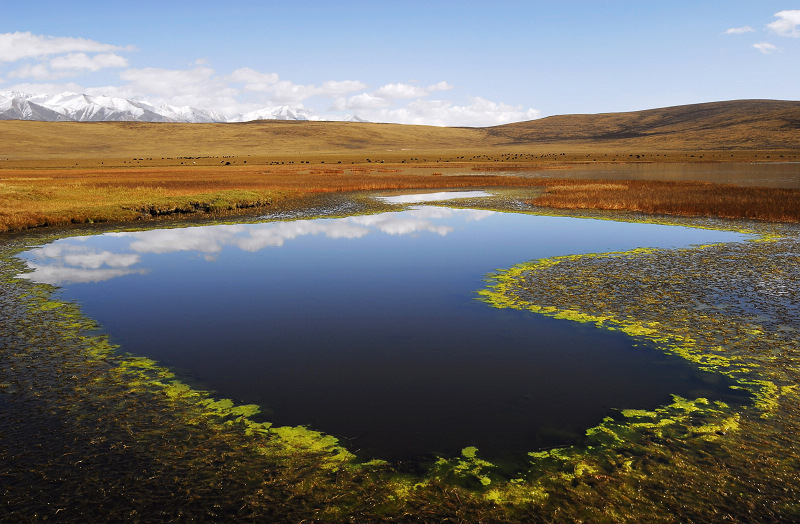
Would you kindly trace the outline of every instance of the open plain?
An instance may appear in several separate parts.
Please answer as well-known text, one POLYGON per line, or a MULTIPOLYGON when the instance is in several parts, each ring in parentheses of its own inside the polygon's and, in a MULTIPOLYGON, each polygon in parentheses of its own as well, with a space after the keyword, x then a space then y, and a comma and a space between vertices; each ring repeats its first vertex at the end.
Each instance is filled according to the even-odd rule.
POLYGON ((756 101, 722 102, 607 115, 569 115, 487 128, 449 128, 369 123, 266 121, 236 124, 186 124, 119 122, 92 123, 0 121, 0 231, 76 223, 128 221, 171 214, 224 213, 266 208, 313 193, 377 189, 510 186, 546 188, 537 205, 562 208, 625 209, 650 213, 751 218, 784 221, 800 221, 800 177, 791 175, 791 166, 800 161, 800 102, 756 101), (710 166, 750 163, 790 165, 788 179, 761 181, 770 188, 756 189, 744 186, 760 185, 733 175, 719 180, 713 173, 698 179, 670 180, 662 166, 710 166), (645 168, 611 184, 588 183, 580 179, 614 178, 614 166, 635 166, 645 168), (648 176, 646 166, 661 166, 658 179, 646 184, 629 180, 648 176))

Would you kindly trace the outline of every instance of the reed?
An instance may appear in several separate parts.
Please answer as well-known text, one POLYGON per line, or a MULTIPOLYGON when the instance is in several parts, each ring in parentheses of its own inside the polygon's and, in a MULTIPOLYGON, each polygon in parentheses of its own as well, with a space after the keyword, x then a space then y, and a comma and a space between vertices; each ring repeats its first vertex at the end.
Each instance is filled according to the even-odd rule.
POLYGON ((800 189, 746 187, 698 182, 688 182, 629 180, 606 182, 579 180, 561 180, 548 186, 546 193, 531 201, 533 205, 564 209, 589 209, 634 211, 649 214, 662 214, 680 216, 703 216, 727 218, 742 218, 778 222, 800 222, 800 189))
POLYGON ((546 188, 546 193, 530 201, 531 205, 564 209, 624 210, 652 214, 741 218, 786 222, 800 222, 800 189, 756 188, 696 182, 623 180, 612 181, 474 174, 469 163, 456 170, 435 164, 414 167, 386 164, 380 166, 352 165, 345 167, 325 167, 318 164, 311 166, 287 165, 146 167, 94 169, 7 169, 0 172, 0 232, 42 226, 76 223, 133 221, 144 217, 174 214, 221 213, 278 205, 283 201, 320 193, 383 190, 495 187, 546 188))

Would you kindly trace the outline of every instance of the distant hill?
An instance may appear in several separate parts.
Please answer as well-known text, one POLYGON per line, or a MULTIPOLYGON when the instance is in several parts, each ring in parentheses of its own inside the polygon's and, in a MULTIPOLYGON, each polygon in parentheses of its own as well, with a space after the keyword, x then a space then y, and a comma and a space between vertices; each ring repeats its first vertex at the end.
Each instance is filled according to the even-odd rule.
MULTIPOLYGON (((339 155, 343 161, 363 161, 368 157, 396 161, 435 160, 446 155, 453 160, 479 160, 478 155, 524 154, 531 159, 536 154, 571 153, 576 160, 595 153, 612 152, 637 153, 709 151, 800 150, 800 101, 741 100, 680 106, 632 112, 585 115, 566 115, 486 128, 448 127, 353 122, 332 122, 301 120, 262 120, 241 123, 109 122, 68 122, 0 121, 0 160, 39 160, 66 158, 172 157, 230 155, 307 159, 311 155, 339 155)), ((180 113, 179 108, 172 108, 172 115, 180 113)))
POLYGON ((488 128, 488 137, 497 144, 515 145, 537 143, 558 143, 564 146, 579 144, 634 144, 650 149, 771 149, 784 148, 797 149, 800 145, 800 101, 740 100, 678 106, 632 112, 582 115, 563 115, 488 128))

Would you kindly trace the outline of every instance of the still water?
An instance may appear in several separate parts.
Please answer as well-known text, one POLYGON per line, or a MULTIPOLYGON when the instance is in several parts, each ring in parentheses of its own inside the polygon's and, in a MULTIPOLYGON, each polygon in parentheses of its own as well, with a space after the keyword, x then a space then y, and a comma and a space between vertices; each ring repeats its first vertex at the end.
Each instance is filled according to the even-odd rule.
POLYGON ((485 458, 499 458, 580 440, 585 430, 623 408, 652 408, 670 401, 670 393, 690 397, 732 398, 725 381, 617 333, 519 311, 494 309, 474 299, 486 273, 532 259, 570 254, 627 250, 638 247, 674 247, 742 239, 741 234, 679 227, 448 208, 435 205, 419 205, 405 211, 341 218, 179 228, 65 238, 23 254, 33 272, 27 277, 61 286, 60 297, 78 302, 126 352, 154 359, 177 372, 185 382, 237 401, 262 405, 262 417, 278 425, 304 425, 334 435, 361 456, 405 460, 457 455, 464 446, 476 446, 485 458))

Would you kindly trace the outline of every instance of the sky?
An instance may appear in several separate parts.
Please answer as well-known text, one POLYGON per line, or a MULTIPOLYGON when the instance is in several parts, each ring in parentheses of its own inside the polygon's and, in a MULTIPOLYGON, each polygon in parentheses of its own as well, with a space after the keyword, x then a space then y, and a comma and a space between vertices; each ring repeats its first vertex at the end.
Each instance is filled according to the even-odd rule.
POLYGON ((619 112, 724 100, 757 99, 800 100, 800 0, 605 0, 516 1, 380 0, 207 1, 203 0, 74 1, 0 0, 0 90, 55 94, 66 91, 143 100, 152 103, 213 109, 228 117, 269 106, 288 105, 304 107, 329 120, 354 114, 369 121, 452 126, 486 126, 562 114, 619 112))

